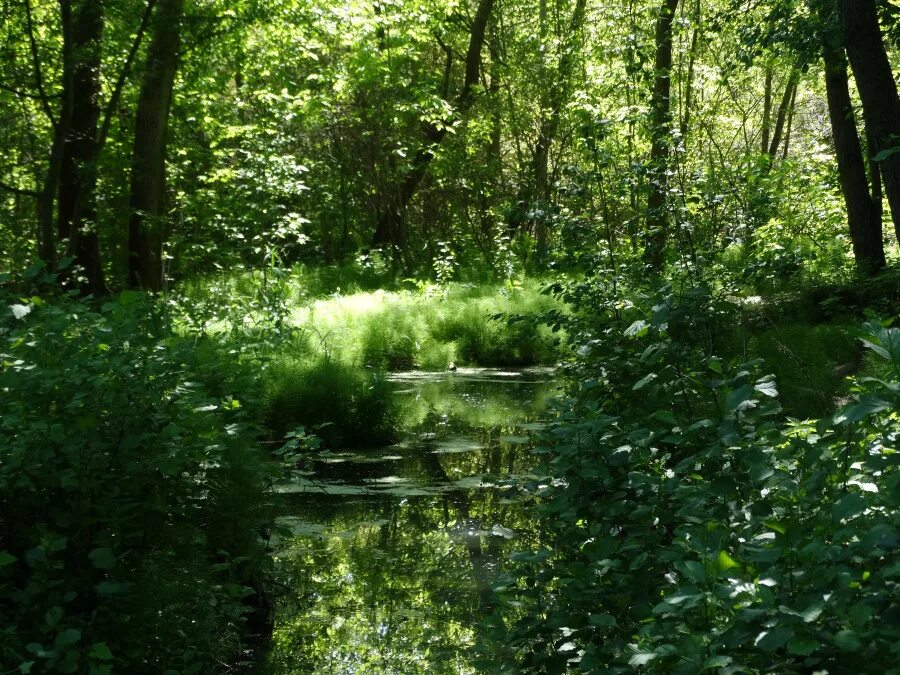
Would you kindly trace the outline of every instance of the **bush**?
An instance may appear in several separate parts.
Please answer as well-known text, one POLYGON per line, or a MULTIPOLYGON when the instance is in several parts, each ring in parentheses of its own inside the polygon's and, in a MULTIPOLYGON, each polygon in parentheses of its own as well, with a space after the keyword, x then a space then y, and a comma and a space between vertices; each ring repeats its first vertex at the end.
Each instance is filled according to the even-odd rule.
POLYGON ((869 323, 864 332, 864 345, 889 364, 890 380, 857 382, 852 400, 833 415, 805 424, 784 418, 775 381, 759 361, 733 361, 710 354, 708 337, 735 317, 701 290, 674 296, 648 296, 636 305, 619 331, 592 305, 597 331, 582 336, 581 385, 539 450, 549 461, 543 469, 556 480, 551 488, 541 488, 541 517, 551 524, 543 548, 516 553, 516 571, 502 579, 497 589, 505 600, 494 638, 512 646, 505 657, 525 672, 626 672, 693 673, 720 669, 724 672, 888 672, 900 657, 900 609, 898 605, 900 482, 897 442, 900 431, 900 330, 869 323))
POLYGON ((207 673, 240 657, 249 611, 267 563, 258 533, 270 518, 263 494, 271 471, 255 449, 255 432, 245 419, 236 391, 213 397, 205 381, 220 375, 229 358, 197 359, 192 341, 172 336, 160 308, 142 295, 127 293, 98 310, 78 302, 4 299, 0 306, 0 630, 0 663, 23 672, 154 672, 207 673))

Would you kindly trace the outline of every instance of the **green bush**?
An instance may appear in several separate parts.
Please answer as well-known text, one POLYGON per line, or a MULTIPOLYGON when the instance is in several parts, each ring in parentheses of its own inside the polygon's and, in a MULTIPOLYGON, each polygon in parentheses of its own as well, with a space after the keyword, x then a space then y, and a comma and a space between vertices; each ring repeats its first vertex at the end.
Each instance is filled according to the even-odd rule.
POLYGON ((726 307, 700 290, 678 295, 640 297, 617 330, 611 304, 586 306, 596 330, 581 335, 580 386, 538 451, 548 461, 542 470, 556 479, 550 488, 540 487, 540 512, 549 529, 541 547, 515 554, 516 568, 496 586, 504 601, 493 638, 509 646, 499 657, 512 662, 510 669, 528 672, 646 672, 691 674, 708 671, 760 673, 891 672, 900 656, 900 611, 898 607, 900 480, 897 441, 900 431, 900 329, 868 324, 863 344, 887 363, 890 379, 857 381, 850 402, 817 422, 791 422, 780 408, 776 383, 761 360, 730 360, 711 353, 709 336, 736 319, 726 307))
POLYGON ((230 361, 223 351, 214 358, 198 359, 192 341, 172 336, 160 306, 139 295, 129 293, 97 310, 85 304, 63 299, 47 302, 3 298, 0 309, 0 663, 18 672, 80 673, 153 672, 207 673, 239 657, 251 605, 268 563, 258 533, 270 518, 263 496, 272 466, 255 451, 255 431, 245 418, 237 390, 212 394, 208 384, 230 361))

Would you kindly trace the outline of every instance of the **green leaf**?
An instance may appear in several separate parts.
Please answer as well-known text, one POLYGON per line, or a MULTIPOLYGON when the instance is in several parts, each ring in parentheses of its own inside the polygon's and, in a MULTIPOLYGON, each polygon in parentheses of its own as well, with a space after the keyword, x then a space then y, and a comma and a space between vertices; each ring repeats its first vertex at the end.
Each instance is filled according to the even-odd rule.
POLYGON ((640 648, 635 645, 629 645, 627 650, 631 657, 628 662, 630 666, 643 666, 655 659, 658 655, 655 651, 644 648, 640 648))
POLYGON ((716 561, 717 568, 720 573, 736 567, 740 566, 738 562, 733 559, 726 551, 720 551, 717 556, 716 561))
POLYGON ((707 658, 704 662, 702 670, 711 670, 711 669, 727 667, 733 660, 733 657, 721 655, 707 658))
POLYGON ((633 392, 641 389, 653 380, 657 378, 657 373, 649 373, 635 384, 632 388, 633 392))
POLYGON ((17 561, 17 558, 9 553, 10 552, 3 550, 5 551, 0 551, 0 568, 4 567, 13 563, 17 561))
POLYGON ((795 631, 785 628, 777 628, 761 633, 756 640, 756 646, 766 652, 773 652, 779 649, 793 637, 795 631))
POLYGON ((94 567, 100 569, 112 569, 116 561, 116 557, 114 553, 110 548, 103 547, 94 549, 89 553, 89 557, 94 567))
POLYGON ((89 657, 103 661, 109 661, 113 659, 113 655, 107 644, 103 642, 93 644, 89 657))
POLYGON ((896 146, 898 147, 888 148, 883 150, 879 152, 873 157, 873 161, 878 162, 882 162, 900 151, 900 146, 896 146))
POLYGON ((800 656, 808 656, 814 652, 819 646, 819 641, 812 637, 807 635, 797 635, 789 640, 787 644, 787 649, 790 654, 800 656))
POLYGON ((47 626, 52 629, 57 625, 62 618, 64 613, 63 609, 56 605, 48 610, 45 615, 45 621, 47 626))
POLYGON ((778 393, 774 379, 772 376, 768 376, 757 381, 754 387, 755 391, 772 398, 777 397, 778 393))
POLYGON ((95 589, 99 595, 110 595, 122 592, 126 588, 126 584, 108 581, 104 581, 95 585, 95 589))
POLYGON ((643 320, 638 320, 634 322, 624 331, 624 335, 628 337, 642 337, 649 331, 649 324, 643 320))
POLYGON ((704 565, 696 561, 683 561, 677 566, 682 573, 695 582, 701 583, 706 580, 706 571, 704 565))
POLYGON ((861 649, 862 645, 859 635, 853 630, 846 629, 838 632, 834 637, 834 642, 837 647, 844 651, 855 652, 861 649))
POLYGON ((79 630, 70 628, 62 631, 56 637, 54 644, 57 647, 68 646, 77 643, 81 638, 81 631, 79 630))
POLYGON ((835 520, 839 522, 848 519, 865 511, 867 504, 865 500, 859 495, 855 493, 848 493, 832 506, 832 515, 835 520))
POLYGON ((892 404, 877 394, 870 394, 860 398, 857 402, 844 407, 836 414, 834 419, 836 424, 841 424, 858 421, 869 416, 892 408, 892 404))
POLYGON ((729 412, 736 409, 750 399, 754 390, 752 385, 746 384, 729 392, 726 398, 726 407, 729 412))
POLYGON ((612 627, 616 625, 616 620, 612 615, 603 613, 601 614, 590 614, 589 619, 590 625, 597 627, 612 627))

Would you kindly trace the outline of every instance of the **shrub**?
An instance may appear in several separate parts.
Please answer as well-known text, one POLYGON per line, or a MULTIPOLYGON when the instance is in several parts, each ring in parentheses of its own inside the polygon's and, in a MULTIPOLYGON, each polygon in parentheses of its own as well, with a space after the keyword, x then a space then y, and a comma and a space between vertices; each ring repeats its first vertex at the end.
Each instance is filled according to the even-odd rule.
POLYGON ((23 672, 157 672, 206 673, 239 657, 248 612, 267 563, 258 533, 269 518, 263 494, 271 470, 254 448, 256 434, 245 418, 236 391, 212 396, 205 382, 229 361, 223 352, 215 359, 196 359, 193 342, 172 336, 161 308, 143 296, 128 293, 98 309, 66 299, 18 301, 6 297, 0 305, 0 652, 0 663, 23 672))
POLYGON ((817 422, 791 422, 782 414, 775 382, 759 360, 743 362, 718 357, 708 351, 718 323, 734 321, 727 308, 699 290, 677 296, 650 296, 637 304, 621 328, 593 306, 595 331, 582 336, 581 385, 539 450, 549 460, 544 470, 555 479, 551 488, 541 488, 541 516, 551 525, 542 549, 519 552, 515 573, 502 578, 497 588, 505 600, 494 638, 512 646, 505 657, 526 672, 627 672, 692 673, 721 669, 725 672, 885 672, 896 664, 900 642, 897 596, 900 487, 897 441, 900 430, 900 330, 869 323, 863 339, 872 352, 890 363, 891 380, 858 381, 852 402, 817 422))
POLYGON ((265 376, 265 418, 267 427, 279 438, 298 426, 308 427, 330 447, 370 447, 387 444, 394 439, 398 415, 397 403, 391 385, 375 371, 354 367, 327 357, 320 357, 310 361, 282 355, 271 364, 265 376))

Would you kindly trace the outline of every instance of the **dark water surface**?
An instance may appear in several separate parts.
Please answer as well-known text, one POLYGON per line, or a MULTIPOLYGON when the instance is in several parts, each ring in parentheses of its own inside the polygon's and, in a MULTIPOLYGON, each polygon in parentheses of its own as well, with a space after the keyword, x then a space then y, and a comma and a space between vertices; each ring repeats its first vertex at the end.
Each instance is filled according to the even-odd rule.
POLYGON ((389 447, 357 452, 319 452, 293 482, 280 486, 283 514, 279 521, 291 534, 277 541, 277 561, 287 588, 279 602, 269 671, 275 673, 476 673, 490 669, 476 666, 475 650, 491 607, 489 588, 512 551, 528 547, 538 531, 512 480, 541 480, 530 473, 535 462, 529 451, 529 436, 543 425, 546 403, 557 390, 552 371, 541 369, 518 370, 469 369, 451 373, 406 373, 394 375, 395 395, 403 401, 406 430, 402 442, 389 447))

